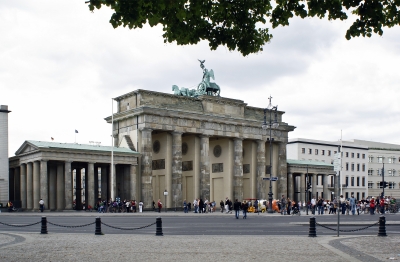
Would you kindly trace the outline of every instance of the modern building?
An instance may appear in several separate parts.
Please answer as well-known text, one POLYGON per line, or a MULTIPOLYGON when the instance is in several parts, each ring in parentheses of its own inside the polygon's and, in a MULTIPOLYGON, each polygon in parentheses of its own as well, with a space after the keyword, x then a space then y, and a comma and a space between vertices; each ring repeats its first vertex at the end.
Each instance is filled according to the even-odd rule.
POLYGON ((4 205, 8 202, 9 198, 9 177, 8 172, 9 174, 8 147, 8 113, 12 112, 9 111, 7 105, 0 105, 0 204, 4 205))
POLYGON ((289 140, 287 147, 287 151, 288 163, 291 160, 312 161, 318 163, 329 165, 334 163, 335 154, 339 152, 342 144, 342 161, 341 182, 337 183, 336 172, 332 172, 326 176, 313 172, 311 180, 312 188, 312 194, 317 197, 322 196, 329 199, 338 194, 337 192, 347 198, 353 195, 358 199, 360 199, 368 196, 367 180, 368 174, 368 146, 353 141, 333 142, 299 138, 289 140))
POLYGON ((400 198, 400 145, 385 143, 360 140, 353 140, 354 143, 366 146, 368 147, 368 166, 367 170, 368 174, 368 195, 377 197, 384 192, 384 195, 393 197, 397 199, 400 198), (383 180, 387 182, 387 187, 383 188, 382 182, 383 180), (383 167, 384 172, 381 171, 383 167))

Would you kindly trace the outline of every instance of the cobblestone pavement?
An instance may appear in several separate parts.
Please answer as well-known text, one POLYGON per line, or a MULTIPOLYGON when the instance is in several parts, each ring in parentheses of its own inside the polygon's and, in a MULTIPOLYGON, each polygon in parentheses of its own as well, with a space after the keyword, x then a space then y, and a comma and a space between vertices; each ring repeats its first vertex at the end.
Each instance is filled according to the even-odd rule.
POLYGON ((262 259, 266 261, 383 261, 391 259, 399 260, 400 246, 400 237, 396 236, 382 237, 373 236, 341 237, 337 238, 332 236, 312 238, 308 237, 278 236, 170 236, 140 235, 118 235, 70 234, 8 233, 0 232, 0 261, 127 261, 136 261, 140 260, 155 261, 256 261, 262 259))

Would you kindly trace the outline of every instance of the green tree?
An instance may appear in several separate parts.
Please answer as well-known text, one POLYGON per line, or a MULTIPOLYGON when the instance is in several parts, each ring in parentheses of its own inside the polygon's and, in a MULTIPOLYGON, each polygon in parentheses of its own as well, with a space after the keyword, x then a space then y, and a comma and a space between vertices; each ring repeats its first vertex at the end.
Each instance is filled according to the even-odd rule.
POLYGON ((88 0, 90 10, 100 9, 104 5, 110 7, 114 12, 111 17, 110 22, 114 28, 122 26, 132 29, 141 28, 147 23, 151 26, 162 24, 164 42, 175 42, 179 45, 195 44, 202 40, 207 40, 211 49, 215 50, 219 45, 224 45, 230 50, 237 50, 245 56, 251 53, 255 53, 263 50, 263 45, 273 39, 266 24, 274 28, 289 25, 289 19, 297 16, 302 18, 309 17, 317 17, 322 18, 326 17, 330 20, 344 20, 348 18, 348 14, 356 16, 356 20, 347 31, 345 37, 349 40, 353 37, 363 36, 371 37, 372 33, 383 34, 382 27, 391 27, 399 24, 400 13, 399 15, 400 0, 274 0, 142 0, 88 0))

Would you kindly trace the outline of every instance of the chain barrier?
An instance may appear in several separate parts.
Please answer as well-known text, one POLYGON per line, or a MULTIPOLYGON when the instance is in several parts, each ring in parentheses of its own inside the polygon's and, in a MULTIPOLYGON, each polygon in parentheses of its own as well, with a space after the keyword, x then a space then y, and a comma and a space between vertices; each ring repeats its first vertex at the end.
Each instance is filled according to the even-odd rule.
POLYGON ((103 222, 100 223, 106 226, 114 229, 125 230, 136 230, 146 228, 156 224, 156 222, 153 223, 148 225, 137 228, 121 228, 109 225, 103 222))
MULTIPOLYGON (((354 232, 363 230, 374 226, 379 224, 379 221, 375 223, 362 228, 349 230, 339 230, 339 232, 354 232)), ((331 228, 327 226, 320 224, 316 222, 315 223, 315 224, 325 228, 333 231, 337 231, 337 229, 331 228)))
POLYGON ((17 227, 26 227, 36 225, 42 222, 40 220, 39 222, 31 223, 33 224, 20 225, 16 225, 8 224, 1 222, 0 223, 1 224, 6 226, 17 227))
POLYGON ((95 224, 97 222, 94 222, 87 224, 75 226, 70 226, 57 224, 47 221, 48 224, 55 226, 69 228, 76 228, 83 227, 95 224))

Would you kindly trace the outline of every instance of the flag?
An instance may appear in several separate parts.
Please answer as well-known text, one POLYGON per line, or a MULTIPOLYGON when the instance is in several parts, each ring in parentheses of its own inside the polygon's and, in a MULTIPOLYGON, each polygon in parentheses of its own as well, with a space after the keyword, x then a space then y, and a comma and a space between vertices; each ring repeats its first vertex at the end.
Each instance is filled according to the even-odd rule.
POLYGON ((51 138, 52 142, 54 139, 52 136, 51 138))
POLYGON ((78 130, 75 130, 75 133, 78 133, 78 130))

